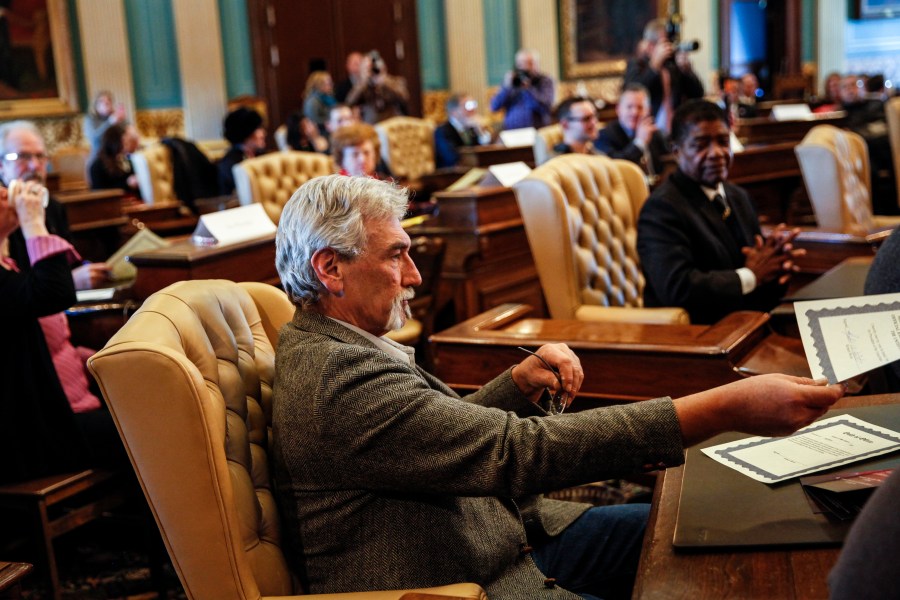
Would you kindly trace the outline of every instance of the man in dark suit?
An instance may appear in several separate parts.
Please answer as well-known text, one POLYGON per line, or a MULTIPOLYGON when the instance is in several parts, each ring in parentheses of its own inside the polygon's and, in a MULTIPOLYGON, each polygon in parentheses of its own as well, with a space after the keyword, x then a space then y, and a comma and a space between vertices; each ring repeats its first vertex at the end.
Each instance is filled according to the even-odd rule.
POLYGON ((655 125, 650 114, 649 94, 643 85, 636 83, 629 83, 623 89, 616 107, 617 120, 610 123, 600 131, 596 144, 598 149, 613 158, 626 159, 639 165, 649 175, 657 175, 663 171, 663 156, 668 152, 665 137, 655 125))
POLYGON ((446 104, 448 120, 435 129, 434 137, 435 145, 435 159, 437 168, 454 166, 458 164, 460 159, 459 152, 459 147, 469 147, 489 143, 491 139, 491 134, 480 127, 477 118, 478 103, 470 96, 466 94, 454 94, 448 100, 446 104))
POLYGON ((744 190, 726 182, 733 156, 730 146, 730 131, 726 112, 709 101, 694 101, 684 105, 674 113, 671 144, 679 168, 648 199, 639 216, 637 246, 646 280, 645 306, 678 306, 686 309, 694 323, 711 323, 736 310, 771 310, 785 293, 787 283, 795 269, 794 258, 804 253, 791 245, 798 232, 779 225, 768 238, 763 239, 755 210, 748 195, 744 190))
POLYGON ((280 334, 273 401, 272 453, 278 501, 283 513, 294 572, 304 577, 305 592, 318 593, 433 586, 466 581, 480 583, 494 600, 630 597, 648 505, 589 506, 546 499, 536 494, 624 473, 660 468, 683 461, 683 447, 733 427, 762 435, 785 434, 817 417, 842 394, 842 388, 781 375, 758 376, 677 400, 666 398, 558 415, 578 391, 584 376, 579 360, 565 344, 547 344, 464 399, 415 364, 413 350, 390 341, 384 334, 403 325, 410 314, 408 303, 421 278, 410 256, 410 238, 399 223, 408 203, 407 191, 389 183, 362 177, 325 176, 309 180, 294 193, 282 212, 276 244, 276 265, 285 288, 298 309, 280 334))

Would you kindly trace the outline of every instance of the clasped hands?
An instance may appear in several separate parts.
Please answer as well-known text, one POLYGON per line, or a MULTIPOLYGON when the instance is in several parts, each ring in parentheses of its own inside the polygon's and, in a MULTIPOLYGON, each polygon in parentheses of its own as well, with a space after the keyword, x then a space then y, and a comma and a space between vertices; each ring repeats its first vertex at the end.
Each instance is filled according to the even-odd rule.
POLYGON ((762 284, 777 279, 778 283, 783 285, 789 281, 791 276, 800 269, 795 263, 795 259, 805 255, 807 250, 794 247, 793 241, 800 232, 799 228, 789 229, 784 223, 780 224, 765 238, 760 235, 755 236, 754 245, 741 248, 745 258, 745 267, 753 271, 758 283, 762 284))

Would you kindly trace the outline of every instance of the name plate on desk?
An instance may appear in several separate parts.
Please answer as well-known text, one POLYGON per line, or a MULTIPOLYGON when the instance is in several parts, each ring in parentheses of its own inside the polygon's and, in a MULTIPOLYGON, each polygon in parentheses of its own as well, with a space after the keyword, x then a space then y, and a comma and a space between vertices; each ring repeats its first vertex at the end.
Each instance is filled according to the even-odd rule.
POLYGON ((536 138, 536 129, 532 127, 524 128, 500 131, 499 136, 500 140, 504 146, 508 148, 517 147, 533 146, 536 138))
POLYGON ((266 213, 261 204, 254 203, 249 205, 202 215, 192 237, 192 241, 198 245, 214 245, 225 246, 276 233, 276 227, 266 213))
POLYGON ((492 165, 488 168, 489 174, 482 180, 481 185, 488 186, 496 184, 506 188, 510 188, 516 183, 527 177, 532 170, 528 165, 520 161, 518 162, 492 165))

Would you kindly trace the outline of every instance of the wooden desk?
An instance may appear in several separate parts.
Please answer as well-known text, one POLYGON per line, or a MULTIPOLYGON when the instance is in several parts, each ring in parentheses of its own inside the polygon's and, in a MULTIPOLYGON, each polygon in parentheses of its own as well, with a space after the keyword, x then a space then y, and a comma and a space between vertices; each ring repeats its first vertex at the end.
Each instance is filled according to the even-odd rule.
POLYGON ((784 301, 817 300, 860 296, 864 295, 864 284, 874 257, 869 256, 865 257, 854 257, 846 259, 824 273, 814 281, 786 297, 784 301))
POLYGON ((438 214, 421 225, 407 229, 410 236, 441 237, 447 243, 436 310, 452 302, 454 314, 453 323, 468 319, 498 305, 509 302, 527 303, 537 308, 538 315, 546 315, 542 291, 514 193, 510 188, 495 187, 487 188, 478 187, 454 192, 439 192, 434 195, 438 205, 438 214))
POLYGON ((499 307, 430 337, 435 360, 435 374, 456 390, 474 390, 513 364, 521 361, 524 355, 517 347, 535 348, 550 342, 566 342, 580 357, 587 376, 575 406, 582 408, 670 395, 675 397, 697 392, 759 373, 780 372, 809 376, 808 365, 799 339, 785 338, 770 332, 767 314, 754 312, 735 312, 714 325, 653 325, 585 322, 581 321, 531 318, 528 306, 510 304, 499 307))
POLYGON ((522 161, 534 167, 534 152, 532 146, 513 147, 509 148, 502 145, 485 145, 487 146, 460 147, 460 165, 468 167, 487 167, 492 165, 522 161))
POLYGON ((817 125, 826 124, 842 127, 846 121, 846 112, 841 111, 830 113, 814 114, 810 119, 799 121, 775 121, 766 117, 747 119, 739 119, 735 126, 735 133, 744 145, 778 143, 791 141, 799 142, 811 128, 817 125))
MULTIPOLYGON (((694 600, 719 600, 723 598, 797 600, 828 598, 826 578, 839 553, 839 548, 766 550, 693 554, 675 553, 672 543, 681 489, 683 467, 666 469, 658 478, 632 600, 668 600, 676 598, 690 598, 694 600)), ((891 395, 843 398, 834 408, 843 408, 900 403, 900 395, 891 395)))
POLYGON ((132 255, 129 259, 138 269, 133 291, 134 298, 142 301, 153 293, 177 281, 200 279, 228 279, 234 281, 255 281, 278 284, 279 279, 275 265, 275 234, 223 247, 198 247, 192 244, 189 238, 178 240, 170 246, 132 255))

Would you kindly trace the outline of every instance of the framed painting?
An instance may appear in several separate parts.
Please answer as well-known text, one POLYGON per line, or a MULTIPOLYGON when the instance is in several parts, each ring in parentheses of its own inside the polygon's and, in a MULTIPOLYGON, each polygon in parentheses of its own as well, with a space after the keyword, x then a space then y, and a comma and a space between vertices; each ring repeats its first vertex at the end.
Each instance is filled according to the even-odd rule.
POLYGON ((78 105, 66 4, 66 0, 0 0, 0 121, 18 118, 70 114, 78 110, 78 105))
POLYGON ((628 59, 634 54, 646 23, 653 19, 666 14, 666 0, 559 0, 562 68, 564 80, 592 77, 615 76, 624 74, 628 59))

